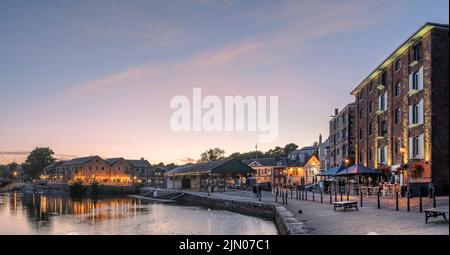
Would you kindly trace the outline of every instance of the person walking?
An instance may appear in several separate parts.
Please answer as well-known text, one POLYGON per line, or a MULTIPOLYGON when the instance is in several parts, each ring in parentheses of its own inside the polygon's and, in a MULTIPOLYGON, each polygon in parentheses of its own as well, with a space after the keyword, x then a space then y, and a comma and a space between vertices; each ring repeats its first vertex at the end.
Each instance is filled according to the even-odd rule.
POLYGON ((262 195, 262 185, 259 184, 257 187, 257 190, 259 201, 261 201, 262 195))
POLYGON ((254 197, 255 199, 257 196, 257 191, 256 184, 253 184, 252 187, 252 189, 254 197))

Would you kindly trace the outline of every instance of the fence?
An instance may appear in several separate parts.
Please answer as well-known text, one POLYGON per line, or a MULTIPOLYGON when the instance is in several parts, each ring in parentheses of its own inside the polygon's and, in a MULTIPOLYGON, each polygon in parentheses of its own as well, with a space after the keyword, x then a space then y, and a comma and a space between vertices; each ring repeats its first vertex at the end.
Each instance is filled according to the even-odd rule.
POLYGON ((410 196, 408 192, 402 197, 398 192, 392 195, 384 196, 379 191, 372 195, 368 195, 367 193, 359 192, 359 195, 351 195, 348 193, 344 194, 341 190, 333 190, 327 193, 314 191, 309 191, 302 189, 286 189, 276 188, 275 195, 275 202, 279 202, 286 205, 289 203, 289 199, 294 200, 307 201, 319 203, 327 203, 331 204, 338 201, 358 201, 360 207, 375 207, 379 209, 384 208, 392 209, 397 211, 418 212, 422 213, 425 208, 437 207, 438 204, 444 204, 448 207, 448 202, 447 197, 436 198, 434 191, 430 196, 424 197, 419 193, 419 196, 415 197, 410 196))

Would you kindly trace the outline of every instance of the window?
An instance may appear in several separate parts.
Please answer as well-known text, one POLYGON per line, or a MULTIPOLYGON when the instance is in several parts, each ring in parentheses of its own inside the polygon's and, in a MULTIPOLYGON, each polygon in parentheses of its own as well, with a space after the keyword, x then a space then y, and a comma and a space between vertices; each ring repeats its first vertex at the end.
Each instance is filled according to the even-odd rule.
POLYGON ((386 136, 387 132, 387 126, 385 121, 383 119, 380 123, 379 136, 383 137, 386 136))
POLYGON ((413 155, 414 157, 418 157, 419 155, 419 146, 420 142, 419 141, 419 137, 415 137, 413 140, 413 155))
POLYGON ((396 108, 394 116, 394 123, 397 124, 401 122, 401 113, 400 108, 396 108))
POLYGON ((369 83, 369 91, 372 92, 373 90, 373 83, 371 83, 373 82, 369 83))
POLYGON ((374 153, 374 149, 375 148, 371 147, 369 153, 369 160, 372 160, 373 158, 374 153))
POLYGON ((381 83, 382 85, 386 85, 387 83, 387 72, 385 71, 384 70, 381 76, 381 83))
POLYGON ((378 107, 380 111, 385 111, 387 108, 387 90, 386 92, 380 95, 379 98, 378 107))
POLYGON ((380 163, 382 163, 386 162, 386 159, 385 150, 386 149, 382 148, 380 150, 380 163))
POLYGON ((400 153, 401 143, 401 139, 402 138, 398 137, 394 146, 394 150, 396 154, 399 154, 400 153))
POLYGON ((359 133, 359 139, 362 139, 363 137, 363 128, 360 128, 359 133))
POLYGON ((423 52, 422 47, 422 43, 419 43, 413 46, 413 60, 416 61, 420 61, 422 60, 423 52))
POLYGON ((396 59, 395 66, 395 71, 399 71, 401 67, 401 61, 399 58, 397 61, 396 59))
POLYGON ((395 88, 395 94, 394 92, 395 96, 396 97, 400 96, 401 92, 401 84, 400 82, 398 83, 397 84, 395 88))
POLYGON ((364 109, 362 108, 361 107, 359 114, 359 118, 362 119, 364 113, 364 109))
POLYGON ((369 107, 368 111, 369 109, 369 113, 372 113, 372 107, 373 103, 371 100, 368 107, 369 107))
POLYGON ((413 74, 412 89, 417 90, 419 90, 419 80, 420 76, 419 71, 413 74))
POLYGON ((104 170, 104 167, 101 167, 101 170, 104 170))
POLYGON ((414 106, 413 104, 412 111, 412 123, 415 124, 419 123, 419 104, 415 104, 414 106))
POLYGON ((363 155, 363 151, 360 151, 359 154, 359 162, 362 163, 363 163, 364 159, 363 155))
POLYGON ((369 135, 372 135, 373 133, 373 122, 370 122, 369 125, 369 135))

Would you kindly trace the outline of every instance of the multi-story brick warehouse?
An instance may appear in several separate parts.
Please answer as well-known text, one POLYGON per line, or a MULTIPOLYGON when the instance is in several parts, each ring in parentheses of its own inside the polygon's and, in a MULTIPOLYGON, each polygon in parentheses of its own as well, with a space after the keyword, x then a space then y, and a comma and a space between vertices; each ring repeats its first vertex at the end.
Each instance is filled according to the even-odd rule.
POLYGON ((449 136, 448 132, 449 115, 448 34, 448 25, 427 23, 414 34, 383 62, 359 85, 350 93, 355 96, 357 116, 356 121, 356 161, 365 165, 385 171, 391 171, 400 183, 408 186, 411 191, 416 194, 419 189, 430 183, 434 184, 437 194, 449 194, 449 136))
POLYGON ((333 118, 329 121, 329 139, 330 161, 330 168, 337 167, 344 164, 344 160, 347 159, 353 162, 355 155, 355 115, 356 103, 350 103, 343 108, 339 111, 335 108, 335 114, 333 118))

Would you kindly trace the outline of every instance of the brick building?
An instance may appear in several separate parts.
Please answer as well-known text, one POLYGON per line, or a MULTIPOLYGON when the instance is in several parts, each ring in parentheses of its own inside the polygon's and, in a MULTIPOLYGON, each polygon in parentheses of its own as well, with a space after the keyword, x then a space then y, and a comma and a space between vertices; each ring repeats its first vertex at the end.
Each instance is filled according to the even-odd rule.
POLYGON ((409 187, 414 194, 429 183, 433 183, 438 194, 448 194, 449 178, 448 130, 449 114, 448 108, 449 100, 448 59, 448 25, 427 23, 409 38, 384 61, 364 80, 352 91, 356 101, 356 161, 368 167, 377 168, 381 171, 394 174, 396 181, 409 187))
POLYGON ((329 166, 332 168, 337 167, 343 165, 344 160, 348 159, 352 162, 354 161, 355 153, 355 119, 356 103, 350 103, 340 110, 335 109, 335 114, 333 118, 329 121, 329 141, 330 159, 329 166))

